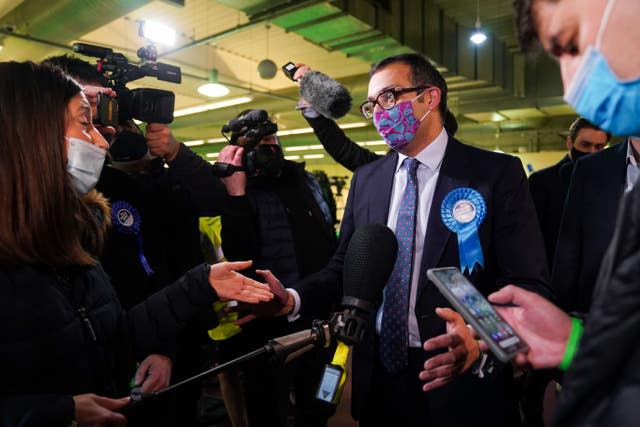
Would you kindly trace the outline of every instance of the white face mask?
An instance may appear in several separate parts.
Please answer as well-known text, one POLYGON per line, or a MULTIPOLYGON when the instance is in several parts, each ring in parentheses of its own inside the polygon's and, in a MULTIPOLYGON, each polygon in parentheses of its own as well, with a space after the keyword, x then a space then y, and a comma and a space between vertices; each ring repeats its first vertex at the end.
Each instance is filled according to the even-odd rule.
POLYGON ((67 154, 67 163, 66 168, 71 177, 72 184, 79 194, 83 195, 87 193, 96 186, 103 167, 106 155, 106 150, 81 139, 70 137, 65 137, 68 143, 67 154))

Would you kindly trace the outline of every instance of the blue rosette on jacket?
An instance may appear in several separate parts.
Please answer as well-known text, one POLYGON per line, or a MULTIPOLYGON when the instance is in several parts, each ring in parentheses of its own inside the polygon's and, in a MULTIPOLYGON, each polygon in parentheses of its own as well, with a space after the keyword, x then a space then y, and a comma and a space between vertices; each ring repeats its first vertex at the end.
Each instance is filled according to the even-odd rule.
POLYGON ((136 239, 139 260, 147 275, 153 274, 154 272, 144 254, 143 241, 141 233, 141 216, 137 209, 129 203, 122 201, 115 201, 112 205, 112 222, 116 230, 122 234, 133 235, 136 239))
POLYGON ((477 263, 480 267, 484 267, 484 260, 481 246, 478 234, 478 228, 486 216, 486 203, 479 192, 471 188, 465 187, 455 189, 446 195, 441 205, 441 218, 448 229, 457 234, 459 251, 460 264, 460 268, 463 273, 467 270, 471 275, 477 263))

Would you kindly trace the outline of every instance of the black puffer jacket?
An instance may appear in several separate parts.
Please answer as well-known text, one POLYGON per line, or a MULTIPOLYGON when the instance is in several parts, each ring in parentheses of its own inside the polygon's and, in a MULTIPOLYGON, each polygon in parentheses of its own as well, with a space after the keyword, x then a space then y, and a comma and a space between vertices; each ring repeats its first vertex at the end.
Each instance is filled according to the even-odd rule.
POLYGON ((0 426, 63 426, 68 424, 74 417, 73 395, 91 392, 101 395, 121 397, 127 393, 120 387, 123 381, 132 377, 135 370, 126 363, 132 353, 138 361, 151 353, 172 354, 175 350, 175 339, 182 327, 198 309, 216 300, 216 295, 208 282, 208 266, 204 265, 194 268, 172 285, 158 292, 127 312, 122 309, 103 269, 99 266, 61 270, 41 269, 30 267, 5 268, 0 271, 0 391, 0 426))

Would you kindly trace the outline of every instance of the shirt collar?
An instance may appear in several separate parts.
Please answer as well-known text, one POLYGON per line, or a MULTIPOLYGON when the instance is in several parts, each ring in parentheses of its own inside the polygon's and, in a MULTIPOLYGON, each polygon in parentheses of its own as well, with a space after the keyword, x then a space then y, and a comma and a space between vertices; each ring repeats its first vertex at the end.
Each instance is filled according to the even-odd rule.
POLYGON ((638 162, 634 155, 632 143, 633 145, 634 141, 636 145, 640 146, 640 138, 630 137, 628 141, 627 149, 627 153, 626 157, 627 165, 630 164, 637 167, 638 166, 638 162))
MULTIPOLYGON (((441 132, 434 140, 414 157, 422 164, 428 167, 430 170, 435 171, 440 165, 443 159, 448 141, 448 135, 445 129, 442 128, 441 132)), ((399 152, 398 161, 396 168, 396 173, 400 168, 404 160, 409 157, 399 152)))

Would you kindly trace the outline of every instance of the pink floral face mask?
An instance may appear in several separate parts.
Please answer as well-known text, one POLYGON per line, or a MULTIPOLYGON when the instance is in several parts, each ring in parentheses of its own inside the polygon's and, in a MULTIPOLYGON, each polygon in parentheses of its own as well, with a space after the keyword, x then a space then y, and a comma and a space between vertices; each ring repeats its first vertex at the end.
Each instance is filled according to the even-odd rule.
POLYGON ((411 143, 421 123, 431 110, 427 111, 420 120, 415 118, 413 107, 413 103, 421 94, 412 99, 398 103, 389 110, 381 110, 374 113, 374 124, 378 132, 383 138, 389 147, 396 151, 401 151, 411 143))

